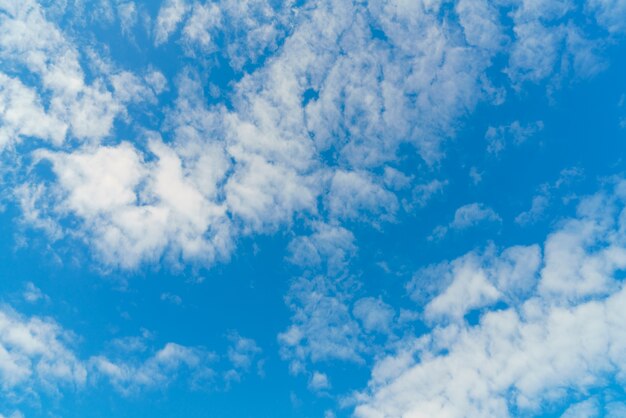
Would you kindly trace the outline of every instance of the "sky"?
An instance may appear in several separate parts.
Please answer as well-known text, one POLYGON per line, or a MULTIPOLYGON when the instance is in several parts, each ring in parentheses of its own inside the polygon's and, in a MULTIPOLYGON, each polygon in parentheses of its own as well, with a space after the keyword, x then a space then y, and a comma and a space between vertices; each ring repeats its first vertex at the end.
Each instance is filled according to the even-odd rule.
POLYGON ((626 61, 626 0, 241 0, 0 0, 0 418, 61 417, 282 417, 323 418, 626 417, 626 61))

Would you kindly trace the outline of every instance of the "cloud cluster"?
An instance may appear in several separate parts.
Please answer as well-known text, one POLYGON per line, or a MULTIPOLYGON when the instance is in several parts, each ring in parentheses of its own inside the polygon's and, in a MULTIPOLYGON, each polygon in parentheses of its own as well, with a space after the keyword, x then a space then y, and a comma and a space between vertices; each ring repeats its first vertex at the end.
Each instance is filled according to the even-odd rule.
POLYGON ((293 312, 290 327, 278 336, 281 347, 281 356, 285 359, 290 361, 290 370, 294 373, 299 373, 305 370, 307 361, 317 362, 334 359, 347 361, 362 362, 362 352, 366 350, 362 339, 360 325, 352 316, 349 309, 350 294, 331 281, 321 276, 310 279, 304 278, 297 279, 292 285, 286 300, 293 312))
POLYGON ((64 330, 53 321, 43 318, 34 317, 28 318, 19 314, 7 307, 3 307, 0 311, 0 362, 1 390, 7 398, 18 397, 25 393, 43 391, 55 392, 60 385, 66 385, 70 387, 79 387, 85 384, 87 376, 87 368, 76 356, 71 347, 75 339, 73 335, 64 330))
POLYGON ((0 391, 5 402, 3 406, 18 405, 33 396, 58 395, 62 390, 85 391, 106 383, 123 395, 129 395, 148 390, 162 389, 178 381, 194 389, 204 388, 227 387, 234 381, 239 381, 248 373, 253 361, 257 360, 261 350, 253 339, 242 337, 234 332, 230 335, 231 346, 222 357, 202 347, 190 347, 171 342, 166 343, 159 349, 152 348, 152 335, 145 330, 141 336, 120 338, 111 341, 108 348, 103 353, 85 358, 78 355, 77 343, 78 337, 65 329, 52 319, 34 316, 28 317, 18 313, 8 306, 3 306, 0 310, 0 391))
POLYGON ((254 0, 235 3, 226 1, 216 2, 204 2, 184 0, 168 0, 161 5, 154 25, 154 41, 157 46, 171 39, 176 30, 180 27, 179 41, 183 44, 187 54, 193 56, 205 56, 213 54, 225 57, 232 68, 240 72, 245 65, 256 64, 264 55, 274 52, 287 34, 296 12, 293 1, 289 0, 274 1, 262 0, 254 0))
MULTIPOLYGON (((464 117, 480 102, 502 103, 507 85, 497 84, 486 75, 498 54, 505 54, 510 87, 529 81, 540 83, 566 73, 553 63, 567 63, 578 76, 590 75, 601 66, 596 54, 600 47, 576 21, 575 14, 600 8, 578 8, 567 2, 515 2, 461 1, 450 10, 439 2, 375 2, 349 4, 329 0, 313 4, 256 0, 240 4, 165 0, 154 19, 144 16, 157 49, 177 38, 182 52, 198 61, 178 69, 176 101, 165 105, 158 96, 171 83, 152 67, 142 74, 120 69, 93 46, 78 43, 45 17, 56 14, 32 0, 18 4, 2 3, 0 55, 5 59, 1 111, 7 121, 0 133, 0 142, 8 145, 30 137, 46 141, 34 154, 35 162, 50 161, 54 180, 27 178, 16 189, 28 222, 46 229, 54 239, 68 235, 88 243, 99 261, 112 267, 131 269, 166 258, 172 262, 208 265, 228 258, 241 235, 271 232, 306 216, 331 224, 376 219, 374 226, 393 220, 401 207, 396 192, 409 186, 412 178, 395 167, 402 144, 410 144, 427 165, 442 158, 442 144, 457 131, 464 117), (205 86, 205 68, 200 56, 216 49, 226 52, 238 75, 221 86, 205 86), (142 116, 131 105, 139 102, 166 115, 157 126, 163 138, 141 126, 142 116), (114 123, 122 118, 137 135, 132 142, 116 137, 114 123), (555 38, 553 46, 537 48, 537 33, 543 41, 555 38), (26 123, 25 114, 41 115, 38 124, 26 123), (27 71, 37 82, 25 83, 18 71, 27 71), (511 21, 501 21, 502 12, 511 15, 511 21)), ((100 6, 103 16, 143 14, 131 1, 100 6)), ((416 188, 414 200, 422 206, 446 181, 432 181, 416 188)), ((459 224, 476 218, 497 219, 487 208, 474 207, 459 224)), ((530 128, 514 125, 504 129, 520 141, 530 128)))
MULTIPOLYGON (((538 246, 509 248, 500 253, 489 250, 482 255, 471 253, 429 271, 439 273, 448 285, 431 297, 425 308, 425 317, 433 322, 432 331, 403 345, 397 352, 382 359, 374 367, 368 390, 361 394, 355 414, 360 417, 406 416, 448 416, 452 417, 511 416, 518 412, 535 413, 583 396, 590 390, 606 388, 612 382, 622 382, 626 368, 626 331, 623 321, 626 292, 619 274, 626 266, 624 211, 626 183, 620 181, 610 193, 600 193, 582 200, 575 218, 564 221, 544 242, 541 255, 538 246), (478 324, 473 324, 464 317, 471 309, 480 309, 478 324)), ((423 273, 409 287, 414 292, 420 292, 423 273)), ((578 405, 582 410, 591 406, 578 405)))
POLYGON ((33 0, 20 2, 0 2, 0 55, 4 63, 0 70, 3 83, 2 96, 8 107, 3 113, 14 126, 11 130, 12 138, 3 138, 3 145, 20 137, 29 136, 51 141, 57 145, 65 139, 67 133, 79 140, 99 140, 109 135, 116 117, 124 111, 123 103, 107 88, 102 79, 96 78, 92 83, 88 83, 80 61, 79 50, 56 25, 48 21, 38 3, 33 0), (22 75, 26 72, 37 80, 35 91, 32 86, 27 86, 4 72, 22 75), (24 114, 30 114, 41 117, 42 124, 34 124, 30 118, 25 119, 24 114))
MULTIPOLYGON (((367 341, 392 334, 397 312, 378 295, 357 298, 358 281, 349 275, 349 261, 357 252, 357 242, 348 225, 359 222, 378 226, 394 221, 401 210, 427 204, 448 182, 402 172, 402 155, 418 154, 421 167, 435 167, 466 117, 479 103, 499 104, 529 82, 554 88, 567 80, 592 76, 607 66, 601 53, 607 42, 594 37, 598 30, 607 30, 609 42, 624 33, 624 1, 483 0, 433 1, 308 2, 252 0, 246 2, 165 0, 153 18, 132 1, 101 1, 96 13, 103 22, 117 18, 129 38, 141 18, 156 51, 179 47, 184 63, 171 81, 153 67, 135 72, 120 68, 94 45, 71 37, 72 27, 61 29, 52 19, 71 8, 50 3, 44 8, 34 0, 0 2, 0 153, 28 144, 28 162, 13 189, 26 223, 46 231, 52 241, 67 237, 86 243, 98 261, 112 268, 135 269, 150 263, 209 265, 229 258, 241 236, 274 232, 299 222, 307 231, 290 241, 288 261, 308 271, 293 281, 285 301, 292 313, 290 326, 278 336, 282 356, 295 374, 307 370, 307 363, 341 360, 360 363, 373 352, 367 341), (224 58, 234 74, 207 86, 207 64, 224 58), (141 125, 152 111, 164 116, 149 127, 141 125), (412 203, 401 200, 400 191, 412 193, 412 203), (159 95, 174 86, 167 100, 159 95), (133 103, 146 106, 137 113, 133 103), (116 129, 119 122, 132 129, 116 129)), ((615 273, 626 267, 621 211, 624 185, 618 185, 610 196, 600 194, 581 203, 578 217, 562 223, 544 244, 478 251, 420 270, 407 286, 413 300, 425 303, 420 317, 434 330, 422 338, 403 340, 395 354, 378 361, 368 390, 358 399, 357 416, 505 416, 513 410, 534 410, 563 397, 563 387, 578 393, 602 385, 603 376, 623 380, 626 340, 619 320, 626 295, 615 273)), ((168 343, 156 350, 141 349, 135 359, 102 354, 81 361, 70 348, 72 337, 51 320, 24 317, 0 310, 0 366, 5 392, 23 386, 84 385, 92 374, 123 393, 167 385, 171 377, 184 374, 192 384, 214 378, 216 355, 202 348, 168 343)), ((236 381, 256 363, 261 351, 254 341, 232 334, 224 380, 236 381)), ((432 237, 502 219, 494 210, 477 201, 458 208, 451 222, 436 229, 432 237)), ((511 141, 516 145, 543 128, 542 123, 512 123, 487 130, 488 151, 498 153, 511 141)), ((540 194, 517 222, 531 222, 540 216, 549 198, 540 194)), ((319 393, 333 386, 325 372, 312 371, 308 387, 319 393)), ((597 408, 590 400, 567 412, 571 415, 597 408)), ((33 302, 44 297, 30 287, 24 297, 33 302)), ((175 294, 161 297, 176 303, 175 294)))

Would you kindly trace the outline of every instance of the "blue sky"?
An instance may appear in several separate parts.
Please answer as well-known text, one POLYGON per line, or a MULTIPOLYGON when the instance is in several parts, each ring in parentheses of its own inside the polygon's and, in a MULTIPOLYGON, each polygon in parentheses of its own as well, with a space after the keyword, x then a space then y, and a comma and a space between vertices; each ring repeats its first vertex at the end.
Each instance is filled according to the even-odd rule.
POLYGON ((299 1, 105 0, 0 0, 0 277, 0 417, 527 417, 626 417, 626 288, 622 285, 626 265, 626 79, 626 2, 622 0, 299 1))

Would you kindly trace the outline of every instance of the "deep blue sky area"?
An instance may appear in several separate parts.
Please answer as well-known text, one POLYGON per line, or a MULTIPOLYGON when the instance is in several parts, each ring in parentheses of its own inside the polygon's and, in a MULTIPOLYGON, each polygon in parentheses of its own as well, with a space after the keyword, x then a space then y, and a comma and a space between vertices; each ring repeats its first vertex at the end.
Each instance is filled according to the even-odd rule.
POLYGON ((624 272, 626 268, 626 0, 400 1, 267 1, 0 0, 0 418, 49 417, 360 417, 626 417, 626 344, 624 272))

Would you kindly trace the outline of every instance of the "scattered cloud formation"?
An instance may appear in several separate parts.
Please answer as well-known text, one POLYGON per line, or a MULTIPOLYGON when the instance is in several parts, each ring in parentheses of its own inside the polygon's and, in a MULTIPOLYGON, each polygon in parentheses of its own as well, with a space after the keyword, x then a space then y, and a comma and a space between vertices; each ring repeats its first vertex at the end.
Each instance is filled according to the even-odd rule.
POLYGON ((116 391, 126 396, 135 395, 145 390, 163 389, 179 379, 190 387, 211 389, 229 384, 234 380, 239 381, 261 351, 256 342, 233 333, 229 338, 232 343, 225 356, 230 364, 224 372, 224 382, 218 381, 217 376, 226 365, 221 363, 218 355, 201 347, 190 347, 170 342, 157 349, 152 348, 152 334, 144 330, 141 336, 120 338, 111 341, 106 352, 83 359, 77 354, 78 336, 66 330, 51 319, 22 315, 5 305, 0 311, 0 374, 2 381, 0 389, 6 402, 3 406, 17 404, 38 394, 53 395, 61 390, 84 391, 104 383, 109 384, 116 391), (233 373, 237 373, 237 379, 233 379, 233 373))
MULTIPOLYGON (((504 92, 484 75, 496 54, 508 53, 507 73, 514 87, 526 80, 538 82, 571 70, 583 77, 602 67, 597 53, 602 47, 574 22, 574 6, 566 2, 515 2, 507 6, 486 1, 457 3, 448 18, 439 2, 385 5, 377 3, 347 5, 332 0, 305 7, 289 2, 252 1, 236 5, 228 2, 206 3, 184 0, 165 0, 147 27, 157 48, 177 41, 191 58, 203 54, 224 54, 239 76, 232 80, 223 104, 208 100, 196 69, 184 68, 177 77, 176 99, 160 126, 138 129, 140 141, 111 140, 115 122, 141 123, 134 105, 163 107, 158 98, 168 82, 155 68, 145 68, 141 74, 117 67, 110 58, 64 34, 53 18, 69 12, 65 5, 43 7, 31 0, 18 5, 2 5, 0 56, 38 80, 28 85, 11 74, 3 74, 4 119, 0 144, 14 144, 33 137, 49 142, 33 154, 36 162, 51 162, 55 181, 32 178, 15 187, 23 203, 24 220, 59 237, 79 238, 94 250, 96 260, 111 268, 134 269, 166 259, 173 265, 196 264, 207 266, 229 259, 241 235, 272 232, 304 214, 321 217, 323 222, 371 221, 375 227, 394 220, 402 206, 396 193, 409 178, 392 165, 402 144, 410 144, 429 166, 441 160, 443 138, 455 136, 460 120, 480 102, 502 102, 504 92), (511 15, 510 27, 499 19, 503 10, 511 15), (33 125, 26 116, 36 114, 39 123, 33 125), (244 66, 263 61, 243 72, 244 66), (149 129, 162 131, 163 139, 149 129), (272 59, 261 58, 272 51, 272 59)), ((514 123, 488 129, 489 150, 497 153, 509 142, 520 143, 543 128, 542 122, 514 123)), ((100 6, 91 18, 109 26, 117 19, 124 30, 134 27, 146 12, 132 1, 100 6)), ((412 201, 421 207, 444 188, 446 180, 433 179, 414 188, 412 201)), ((600 24, 609 28, 602 3, 591 2, 586 10, 594 13, 600 24)), ((493 220, 496 214, 482 213, 493 220)))
POLYGON ((54 322, 50 320, 36 317, 25 317, 5 306, 0 311, 0 375, 2 379, 1 389, 7 399, 20 394, 26 394, 30 392, 47 391, 53 391, 62 384, 71 388, 84 386, 87 378, 87 368, 75 355, 72 348, 75 338, 72 334, 64 330, 54 322))
MULTIPOLYGON (((584 396, 589 390, 606 387, 607 376, 619 381, 624 371, 624 330, 620 322, 625 292, 617 273, 626 266, 623 231, 624 184, 620 181, 610 193, 599 193, 582 200, 576 217, 566 221, 547 237, 539 258, 539 247, 511 247, 500 255, 488 252, 484 262, 471 253, 442 268, 450 274, 449 284, 426 305, 425 316, 435 321, 431 332, 408 343, 395 353, 379 361, 373 371, 368 390, 358 397, 357 416, 366 417, 414 415, 419 416, 511 416, 516 411, 534 413, 548 405, 561 403, 567 392, 584 396), (463 313, 480 306, 492 307, 481 312, 478 323, 474 326, 463 318, 463 313), (525 282, 531 287, 507 290, 514 298, 502 297, 502 289, 525 282), (505 252, 514 263, 507 262, 501 271, 498 266, 505 252), (506 301, 505 307, 496 308, 497 301, 506 301), (485 261, 496 268, 481 267, 485 261), (451 297, 455 292, 461 292, 464 296, 451 297), (523 280, 537 275, 537 280, 523 280), (441 321, 441 315, 449 321, 441 321)), ((565 414, 578 414, 595 408, 593 401, 572 406, 565 414)), ((408 289, 418 289, 417 282, 408 289)))
MULTIPOLYGON (((626 34, 626 0, 501 0, 415 1, 167 0, 151 4, 127 0, 0 0, 0 122, 1 212, 16 225, 10 247, 51 253, 58 266, 118 278, 125 284, 106 306, 129 323, 97 324, 114 336, 100 348, 65 329, 58 321, 85 315, 34 274, 12 288, 14 307, 0 306, 0 392, 7 401, 0 415, 18 418, 31 398, 104 388, 127 398, 179 384, 187 389, 212 388, 223 390, 253 374, 264 377, 266 356, 277 355, 321 404, 317 415, 336 416, 327 401, 356 407, 358 417, 411 416, 509 416, 552 408, 567 417, 624 415, 625 406, 604 393, 608 381, 623 384, 626 340, 621 321, 626 294, 621 277, 626 265, 623 210, 626 186, 598 169, 589 172, 613 188, 586 198, 562 195, 585 174, 579 167, 562 170, 558 180, 529 186, 530 193, 512 203, 499 197, 528 185, 514 183, 498 155, 549 143, 542 131, 563 132, 559 92, 605 71, 626 34), (259 336, 243 336, 229 328, 214 332, 193 322, 217 316, 182 287, 152 280, 150 297, 137 296, 130 278, 141 275, 222 273, 266 277, 239 257, 250 245, 258 263, 273 263, 273 290, 284 285, 277 297, 264 293, 262 301, 284 299, 288 317, 267 321, 274 354, 259 336), (194 332, 185 345, 144 330, 130 335, 131 312, 153 302, 172 312, 176 336, 194 332), (433 242, 456 232, 464 237, 496 229, 507 234, 512 224, 523 245, 500 247, 490 242, 473 249, 424 243, 420 233, 433 242), (342 364, 372 373, 368 386, 352 397, 331 366, 342 364), (552 213, 558 199, 579 202, 575 214, 557 223, 552 213), (265 237, 280 248, 278 261, 257 255, 265 237), (203 345, 206 329, 224 339, 224 346, 203 345), (532 244, 547 222, 553 228, 541 243, 532 244), (434 213, 449 213, 442 222, 434 213)), ((211 288, 213 297, 236 281, 229 278, 211 288)), ((621 165, 604 156, 593 163, 617 169, 621 165)), ((242 290, 236 301, 246 305, 252 297, 242 290)), ((567 130, 580 126, 567 114, 567 130)), ((304 402, 292 391, 293 408, 304 402)), ((248 309, 231 320, 248 320, 248 309)), ((271 307, 269 316, 285 312, 271 307)))

